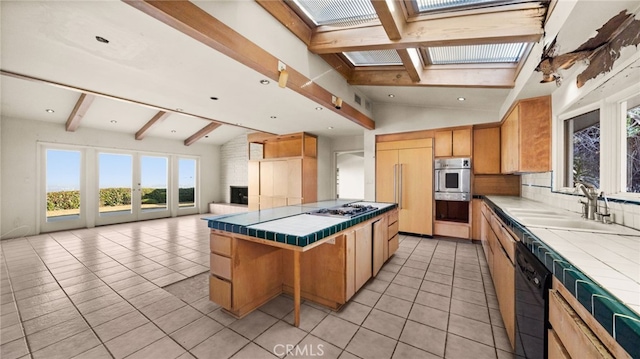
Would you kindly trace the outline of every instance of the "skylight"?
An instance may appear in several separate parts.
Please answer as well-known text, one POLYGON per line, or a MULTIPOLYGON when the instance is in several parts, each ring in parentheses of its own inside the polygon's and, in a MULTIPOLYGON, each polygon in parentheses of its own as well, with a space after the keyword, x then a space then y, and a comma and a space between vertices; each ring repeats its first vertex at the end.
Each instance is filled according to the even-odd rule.
POLYGON ((527 46, 527 43, 507 43, 505 44, 469 45, 459 46, 430 47, 426 49, 430 63, 434 65, 455 64, 499 63, 518 63, 527 46))
POLYGON ((355 66, 373 66, 396 65, 401 65, 403 64, 396 50, 379 50, 375 51, 347 52, 343 53, 346 58, 355 66))
POLYGON ((417 7, 418 12, 427 12, 443 10, 451 10, 463 8, 475 8, 490 5, 509 3, 514 1, 498 0, 415 0, 417 7))
POLYGON ((291 0, 310 19, 318 26, 326 25, 339 26, 349 26, 361 24, 369 21, 379 19, 373 7, 370 0, 291 0))

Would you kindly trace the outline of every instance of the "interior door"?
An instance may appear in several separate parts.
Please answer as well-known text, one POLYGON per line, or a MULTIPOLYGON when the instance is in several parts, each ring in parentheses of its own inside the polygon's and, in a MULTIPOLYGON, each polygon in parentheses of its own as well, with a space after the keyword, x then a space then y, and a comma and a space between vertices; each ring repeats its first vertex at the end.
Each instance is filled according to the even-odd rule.
POLYGON ((428 235, 433 235, 433 229, 433 148, 423 148, 401 149, 398 156, 399 162, 399 197, 399 231, 428 235))
POLYGON ((376 156, 376 202, 398 203, 398 150, 378 150, 376 156))

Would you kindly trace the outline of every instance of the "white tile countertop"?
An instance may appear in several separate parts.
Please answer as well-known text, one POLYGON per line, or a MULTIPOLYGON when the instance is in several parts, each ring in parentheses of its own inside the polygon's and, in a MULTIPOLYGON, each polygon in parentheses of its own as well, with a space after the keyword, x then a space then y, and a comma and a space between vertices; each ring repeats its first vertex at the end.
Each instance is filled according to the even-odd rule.
POLYGON ((534 235, 596 283, 616 297, 630 309, 640 315, 640 231, 615 224, 602 225, 603 230, 592 221, 581 218, 579 214, 561 209, 552 208, 547 204, 519 197, 487 196, 487 198, 502 210, 507 215, 525 227, 534 235), (553 218, 566 218, 579 224, 583 221, 585 225, 580 228, 562 228, 557 226, 553 218), (536 217, 540 220, 534 225, 526 225, 528 216, 536 217), (551 218, 552 225, 544 225, 544 218, 551 218), (550 213, 548 217, 544 217, 545 213, 550 213), (595 229, 589 228, 592 223, 595 229))

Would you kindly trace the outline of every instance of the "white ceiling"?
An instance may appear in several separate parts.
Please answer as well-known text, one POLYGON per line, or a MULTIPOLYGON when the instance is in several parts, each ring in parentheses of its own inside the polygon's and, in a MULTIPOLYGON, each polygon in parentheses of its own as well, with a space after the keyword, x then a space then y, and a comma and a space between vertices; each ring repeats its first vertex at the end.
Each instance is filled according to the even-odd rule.
MULTIPOLYGON (((282 134, 304 131, 324 136, 333 137, 363 134, 364 129, 329 109, 317 110, 318 104, 291 90, 279 88, 275 82, 265 85, 259 83, 264 76, 120 1, 3 1, 1 5, 1 66, 4 70, 134 101, 138 104, 101 97, 96 98, 80 125, 99 129, 135 133, 158 112, 158 108, 173 110, 180 108, 185 112, 171 114, 167 119, 153 127, 148 136, 184 140, 210 122, 188 114, 209 118, 228 124, 221 126, 200 142, 220 145, 250 129, 282 134), (109 39, 109 45, 96 41, 96 35, 109 39), (210 100, 211 96, 219 97, 217 101, 210 100)), ((472 89, 468 88, 359 86, 354 89, 376 104, 389 103, 426 107, 454 108, 498 112, 510 93, 510 89, 472 89), (465 97, 467 101, 459 102, 457 97, 465 97)), ((23 119, 57 122, 63 126, 80 95, 77 91, 0 75, 2 115, 23 119), (44 111, 48 108, 56 110, 52 115, 44 111)), ((576 10, 588 17, 571 16, 575 26, 581 26, 579 34, 566 27, 561 33, 562 51, 570 51, 586 40, 601 25, 621 8, 630 7, 633 1, 601 1, 597 7, 599 14, 592 12, 592 1, 582 0, 576 10)), ((552 84, 538 84, 541 74, 532 73, 525 91, 536 95, 549 94, 557 88, 552 84)), ((206 3, 208 8, 218 4, 206 3)))

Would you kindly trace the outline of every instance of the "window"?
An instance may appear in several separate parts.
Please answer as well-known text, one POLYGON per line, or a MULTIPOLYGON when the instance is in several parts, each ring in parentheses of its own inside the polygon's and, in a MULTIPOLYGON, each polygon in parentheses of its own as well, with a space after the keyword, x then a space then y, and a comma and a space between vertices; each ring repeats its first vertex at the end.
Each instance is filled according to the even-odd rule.
POLYGON ((78 219, 80 215, 80 211, 81 199, 80 195, 81 169, 81 151, 68 150, 46 149, 46 222, 65 220, 78 219))
POLYGON ((640 193, 640 95, 627 101, 627 107, 624 131, 626 140, 623 145, 623 153, 626 154, 626 175, 623 183, 625 192, 640 193))
POLYGON ((196 200, 195 202, 196 194, 196 160, 194 159, 190 159, 180 158, 178 167, 179 177, 178 192, 179 190, 179 208, 192 208, 196 206, 196 200))
POLYGON ((168 157, 141 156, 141 211, 150 211, 167 210, 168 175, 168 157))
POLYGON ((565 121, 565 132, 566 158, 565 186, 570 187, 574 187, 577 182, 580 182, 592 185, 597 188, 600 188, 600 110, 596 110, 572 118, 565 121))
POLYGON ((495 44, 473 45, 433 47, 426 48, 426 53, 430 63, 434 65, 455 64, 490 63, 515 63, 519 62, 529 44, 523 43, 506 43, 504 44, 495 44))
POLYGON ((99 153, 99 211, 100 215, 109 214, 115 214, 132 213, 132 195, 133 185, 132 180, 133 156, 128 154, 99 153))

